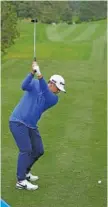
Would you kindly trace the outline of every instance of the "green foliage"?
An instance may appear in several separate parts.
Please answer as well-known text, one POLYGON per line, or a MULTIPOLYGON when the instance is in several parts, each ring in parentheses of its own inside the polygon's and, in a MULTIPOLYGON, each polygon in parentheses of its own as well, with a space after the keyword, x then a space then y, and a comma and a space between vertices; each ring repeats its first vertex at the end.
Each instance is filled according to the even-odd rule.
POLYGON ((68 23, 69 24, 73 23, 72 22, 72 12, 69 7, 69 6, 65 8, 61 16, 61 20, 68 23))
POLYGON ((95 21, 101 19, 103 19, 107 17, 107 2, 105 1, 83 1, 81 2, 80 3, 80 8, 79 17, 81 21, 95 21))
POLYGON ((22 1, 20 2, 16 1, 12 3, 15 5, 16 9, 16 10, 18 17, 25 18, 32 18, 37 17, 39 20, 40 21, 44 23, 53 23, 53 22, 57 23, 61 21, 71 22, 72 20, 72 11, 69 5, 68 0, 67 2, 61 1, 62 2, 56 1, 22 1))
POLYGON ((47 23, 47 24, 64 22, 68 24, 72 24, 72 22, 76 22, 76 24, 78 24, 84 21, 93 21, 106 18, 107 10, 107 5, 106 1, 2 1, 1 4, 1 28, 2 52, 4 52, 9 46, 13 44, 15 39, 18 35, 17 26, 17 19, 33 18, 37 17, 39 21, 39 22, 43 23, 47 23))
POLYGON ((37 17, 41 22, 51 24, 49 23, 55 22, 57 23, 63 21, 61 22, 66 22, 69 24, 73 23, 72 22, 72 18, 73 16, 77 16, 78 18, 75 23, 79 23, 83 21, 93 21, 101 19, 106 18, 107 14, 107 2, 105 1, 14 1, 13 3, 15 6, 18 17, 23 18, 32 18, 37 17))
POLYGON ((14 43, 15 38, 18 36, 17 25, 17 17, 16 12, 14 8, 14 7, 11 2, 8 2, 5 1, 1 2, 1 43, 2 41, 1 47, 1 51, 4 52, 5 52, 6 47, 7 48, 14 43))

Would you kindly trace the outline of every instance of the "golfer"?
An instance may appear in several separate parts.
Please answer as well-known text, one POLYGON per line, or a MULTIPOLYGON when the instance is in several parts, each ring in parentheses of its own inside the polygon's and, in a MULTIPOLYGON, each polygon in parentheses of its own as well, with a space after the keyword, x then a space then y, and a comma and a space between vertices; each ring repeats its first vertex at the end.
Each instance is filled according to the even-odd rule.
POLYGON ((38 185, 33 185, 31 182, 38 180, 38 176, 35 176, 31 174, 31 168, 36 161, 44 154, 44 151, 41 137, 38 130, 37 123, 41 116, 43 112, 44 112, 49 108, 57 104, 58 100, 58 98, 57 94, 61 91, 65 92, 64 86, 65 82, 62 76, 58 75, 53 75, 47 84, 40 71, 40 69, 36 62, 33 62, 32 66, 32 70, 30 74, 27 75, 22 84, 22 90, 25 91, 25 92, 22 98, 12 113, 9 120, 9 127, 12 134, 19 149, 18 161, 17 166, 17 179, 16 188, 20 189, 35 190, 38 188, 38 185), (34 78, 35 73, 37 75, 37 79, 34 78))

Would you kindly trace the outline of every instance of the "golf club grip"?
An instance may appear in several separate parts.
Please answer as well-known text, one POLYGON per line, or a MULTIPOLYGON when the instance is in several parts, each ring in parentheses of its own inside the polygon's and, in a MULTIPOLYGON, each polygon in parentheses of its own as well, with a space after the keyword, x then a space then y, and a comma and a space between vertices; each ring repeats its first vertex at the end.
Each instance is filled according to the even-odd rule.
POLYGON ((36 61, 36 57, 34 57, 34 61, 36 61))

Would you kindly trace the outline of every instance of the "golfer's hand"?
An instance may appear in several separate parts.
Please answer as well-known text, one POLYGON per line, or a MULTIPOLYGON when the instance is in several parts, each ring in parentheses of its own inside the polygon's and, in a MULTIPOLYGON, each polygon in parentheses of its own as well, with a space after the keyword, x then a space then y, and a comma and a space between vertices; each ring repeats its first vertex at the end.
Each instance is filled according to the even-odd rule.
POLYGON ((37 76, 41 76, 40 68, 39 68, 38 64, 34 61, 32 64, 32 74, 35 74, 35 72, 37 76))

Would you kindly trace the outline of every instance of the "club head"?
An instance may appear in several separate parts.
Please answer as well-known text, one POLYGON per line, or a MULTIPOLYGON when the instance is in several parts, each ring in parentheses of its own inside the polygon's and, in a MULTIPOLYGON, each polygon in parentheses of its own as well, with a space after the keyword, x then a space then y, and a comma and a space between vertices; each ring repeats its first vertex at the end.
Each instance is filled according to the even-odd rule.
POLYGON ((39 21, 36 19, 32 19, 31 22, 36 23, 39 21))

